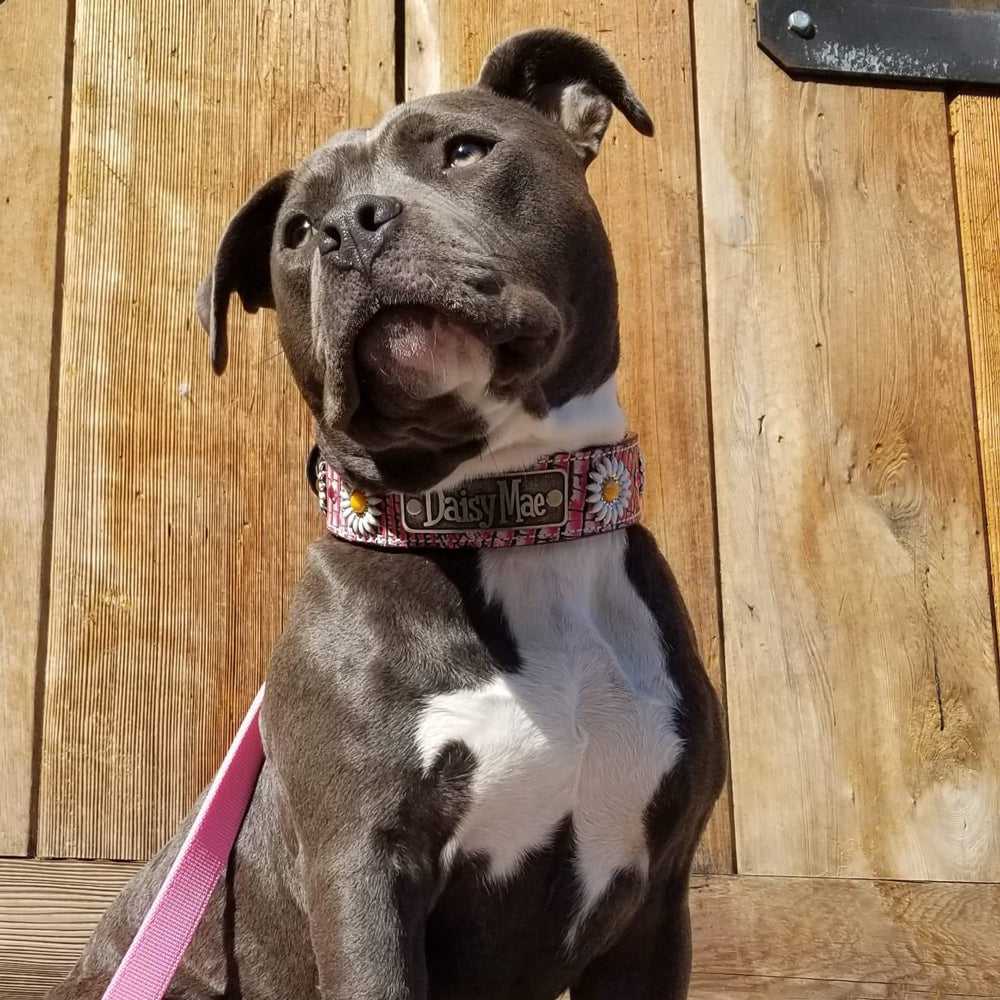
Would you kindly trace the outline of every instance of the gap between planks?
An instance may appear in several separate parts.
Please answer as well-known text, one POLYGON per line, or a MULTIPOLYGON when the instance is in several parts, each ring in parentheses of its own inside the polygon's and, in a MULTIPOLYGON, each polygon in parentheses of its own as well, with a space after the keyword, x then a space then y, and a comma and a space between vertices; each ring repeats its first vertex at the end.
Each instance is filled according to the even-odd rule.
POLYGON ((0 114, 0 257, 5 263, 0 280, 0 298, 4 303, 4 321, 0 333, 7 383, 0 401, 0 496, 0 559, 4 570, 0 580, 0 774, 0 854, 24 854, 33 851, 32 821, 37 787, 37 713, 44 662, 52 488, 53 399, 49 398, 54 366, 58 363, 58 334, 61 298, 58 264, 66 194, 61 185, 62 147, 68 121, 64 90, 67 66, 67 0, 8 3, 0 9, 0 91, 6 96, 0 114))
POLYGON ((1000 589, 1000 94, 959 94, 948 103, 948 121, 951 135, 956 207, 960 236, 970 364, 972 370, 980 474, 987 521, 987 547, 994 626, 996 631, 996 599, 1000 589))

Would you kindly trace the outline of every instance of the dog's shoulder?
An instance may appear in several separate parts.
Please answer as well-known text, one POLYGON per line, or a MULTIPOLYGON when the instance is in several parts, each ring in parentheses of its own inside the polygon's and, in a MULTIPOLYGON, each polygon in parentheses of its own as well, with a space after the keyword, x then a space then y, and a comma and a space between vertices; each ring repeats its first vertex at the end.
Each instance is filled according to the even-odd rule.
POLYGON ((392 703, 406 704, 449 687, 470 684, 493 674, 498 658, 515 655, 502 621, 494 620, 480 593, 478 553, 472 550, 384 551, 325 537, 310 546, 305 570, 294 596, 283 633, 273 653, 267 676, 268 696, 264 713, 296 714, 288 721, 301 727, 304 715, 346 715, 346 705, 365 705, 372 711, 392 712, 392 703))
POLYGON ((294 640, 320 638, 327 644, 332 638, 344 643, 369 640, 374 634, 393 641, 404 639, 407 633, 431 623, 446 623, 462 618, 465 595, 478 587, 477 553, 468 551, 443 552, 439 551, 387 550, 358 546, 327 535, 310 546, 305 569, 294 596, 286 630, 294 640))
POLYGON ((454 825, 472 763, 468 752, 456 746, 426 775, 420 767, 414 742, 414 706, 443 690, 475 682, 496 670, 489 652, 472 625, 462 599, 472 585, 477 561, 475 552, 453 554, 383 551, 325 538, 311 546, 305 571, 268 669, 261 722, 267 756, 281 778, 302 836, 323 839, 335 827, 341 836, 364 822, 390 830, 409 809, 423 810, 424 821, 413 823, 415 835, 428 826, 454 825), (356 807, 361 798, 366 802, 362 817, 356 807))

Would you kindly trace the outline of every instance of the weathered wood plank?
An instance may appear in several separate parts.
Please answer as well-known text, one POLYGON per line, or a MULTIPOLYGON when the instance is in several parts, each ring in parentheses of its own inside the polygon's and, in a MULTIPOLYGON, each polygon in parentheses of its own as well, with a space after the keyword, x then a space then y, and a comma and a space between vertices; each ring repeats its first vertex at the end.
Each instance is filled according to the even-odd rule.
POLYGON ((694 4, 705 222, 709 329, 737 854, 741 873, 987 880, 1000 879, 1000 719, 945 111, 940 93, 794 83, 756 48, 750 3, 694 4))
MULTIPOLYGON (((1000 997, 1000 887, 976 884, 870 882, 851 880, 708 876, 696 878, 691 892, 696 965, 691 1000, 715 1000, 724 997, 765 997, 780 1000, 914 1000, 921 997, 1000 997)), ((0 996, 39 996, 69 970, 107 905, 138 867, 130 864, 0 859, 0 996)))
POLYGON ((980 454, 993 585, 994 602, 1000 590, 1000 96, 960 95, 951 102, 950 111, 957 201, 963 257, 966 302, 978 424, 980 454))
POLYGON ((392 0, 274 0, 253 4, 82 0, 78 4, 67 232, 66 309, 60 384, 50 650, 46 687, 39 851, 49 855, 142 858, 164 842, 216 766, 261 677, 307 544, 321 529, 303 473, 310 426, 280 352, 271 316, 234 317, 230 371, 218 381, 210 373, 205 338, 193 313, 193 295, 229 215, 256 185, 341 127, 371 120, 392 103, 392 0))
POLYGON ((6 384, 0 399, 0 565, 0 766, 0 854, 25 854, 29 846, 35 690, 40 624, 42 616, 43 537, 46 517, 45 483, 48 454, 49 395, 59 211, 67 20, 66 0, 17 0, 0 8, 0 93, 5 94, 0 111, 0 288, 4 314, 0 337, 6 384))
MULTIPOLYGON (((858 983, 846 981, 778 978, 762 976, 743 976, 696 974, 692 978, 689 996, 690 1000, 753 1000, 758 997, 767 1000, 932 1000, 967 1000, 969 994, 955 994, 911 988, 891 983, 858 983)), ((996 1000, 997 994, 991 993, 983 996, 996 1000)))
MULTIPOLYGON (((907 996, 906 990, 991 997, 1000 992, 1000 886, 974 883, 914 883, 883 881, 736 876, 698 878, 692 886, 692 910, 696 972, 701 976, 749 975, 782 979, 823 980, 889 986, 905 992, 859 992, 858 996, 888 997, 907 996)), ((763 988, 761 996, 784 996, 763 988)))
MULTIPOLYGON (((723 690, 707 396, 690 28, 687 5, 661 3, 615 6, 575 0, 570 3, 485 0, 408 0, 406 7, 407 43, 406 89, 409 97, 474 82, 487 50, 511 32, 538 25, 557 25, 580 31, 601 42, 620 62, 649 110, 658 132, 654 140, 642 139, 616 114, 601 154, 590 170, 590 184, 614 245, 620 285, 623 348, 619 390, 633 425, 643 440, 649 474, 644 518, 666 551, 690 607, 705 661, 718 688, 723 690)), ((702 871, 733 871, 729 792, 725 791, 707 832, 696 865, 702 871)))
POLYGON ((18 860, 0 859, 0 996, 41 996, 70 970, 107 907, 140 866, 130 863, 18 860))

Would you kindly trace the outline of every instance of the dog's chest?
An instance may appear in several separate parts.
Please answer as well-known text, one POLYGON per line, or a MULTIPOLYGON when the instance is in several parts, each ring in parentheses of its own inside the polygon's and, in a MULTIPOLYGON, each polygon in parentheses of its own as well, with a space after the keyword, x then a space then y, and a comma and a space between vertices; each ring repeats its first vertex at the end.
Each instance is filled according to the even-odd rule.
POLYGON ((482 686, 434 696, 421 713, 416 737, 426 767, 449 742, 460 741, 472 750, 476 763, 471 783, 471 804, 446 851, 446 863, 458 852, 487 855, 494 878, 510 877, 527 851, 544 846, 567 816, 572 820, 582 915, 595 903, 618 870, 631 869, 644 873, 648 863, 643 813, 682 750, 673 720, 677 694, 666 673, 659 631, 649 609, 636 592, 625 571, 625 532, 617 532, 569 543, 483 553, 481 567, 486 597, 501 605, 518 649, 521 668, 482 686))

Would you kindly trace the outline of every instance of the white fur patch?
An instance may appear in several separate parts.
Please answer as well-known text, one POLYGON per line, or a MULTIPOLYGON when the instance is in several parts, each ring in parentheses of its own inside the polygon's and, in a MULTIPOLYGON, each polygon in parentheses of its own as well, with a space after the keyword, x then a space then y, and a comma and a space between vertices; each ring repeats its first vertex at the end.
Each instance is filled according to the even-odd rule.
POLYGON ((617 399, 616 382, 613 376, 593 393, 573 399, 542 417, 530 415, 519 400, 496 400, 486 395, 483 388, 470 379, 457 390, 468 405, 480 413, 487 425, 487 446, 480 455, 461 464, 439 486, 446 487, 477 476, 516 470, 534 463, 540 456, 621 441, 627 432, 626 420, 617 399))
POLYGON ((662 779, 673 767, 683 749, 673 720, 678 694, 665 671, 659 631, 654 618, 627 578, 624 566, 626 534, 615 532, 568 543, 481 552, 485 596, 502 604, 523 664, 520 673, 501 676, 482 687, 435 696, 425 706, 418 720, 417 743, 426 768, 448 742, 461 741, 474 752, 477 764, 472 780, 472 803, 444 854, 447 865, 457 852, 487 854, 492 877, 501 880, 514 874, 526 853, 545 844, 565 817, 572 816, 582 899, 571 935, 620 869, 648 870, 643 814, 662 779))

